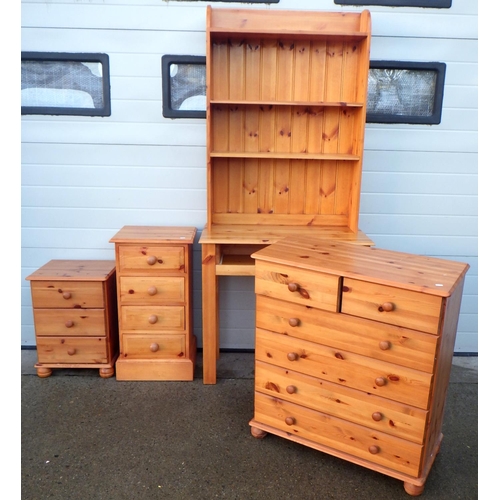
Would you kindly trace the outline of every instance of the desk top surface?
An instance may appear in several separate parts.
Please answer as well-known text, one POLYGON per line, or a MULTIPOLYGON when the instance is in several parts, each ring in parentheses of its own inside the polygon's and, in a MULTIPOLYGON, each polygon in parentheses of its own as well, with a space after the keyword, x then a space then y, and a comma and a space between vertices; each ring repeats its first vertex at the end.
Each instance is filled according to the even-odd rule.
POLYGON ((316 238, 339 241, 343 241, 354 244, 365 246, 373 246, 374 242, 361 231, 354 233, 347 228, 343 227, 317 226, 286 226, 264 225, 213 225, 210 230, 205 227, 199 240, 199 244, 229 244, 242 245, 249 244, 262 245, 271 244, 287 237, 296 237, 316 238))

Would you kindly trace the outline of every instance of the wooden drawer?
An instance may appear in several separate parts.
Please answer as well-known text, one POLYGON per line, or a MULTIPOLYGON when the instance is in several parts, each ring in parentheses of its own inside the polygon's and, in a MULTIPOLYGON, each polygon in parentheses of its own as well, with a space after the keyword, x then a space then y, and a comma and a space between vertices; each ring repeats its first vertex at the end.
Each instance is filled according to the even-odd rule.
POLYGON ((36 336, 106 336, 106 322, 104 309, 88 309, 84 310, 78 309, 34 309, 34 316, 36 336))
POLYGON ((142 272, 146 271, 156 273, 163 271, 180 271, 184 272, 185 264, 185 250, 183 246, 119 245, 117 251, 117 264, 120 272, 142 272))
POLYGON ((290 302, 323 309, 333 312, 339 311, 339 292, 340 278, 299 268, 260 262, 255 271, 255 293, 276 298, 290 302))
POLYGON ((306 439, 338 450, 409 475, 417 477, 420 473, 421 445, 361 426, 333 416, 297 405, 276 397, 272 397, 256 392, 255 397, 255 420, 259 422, 289 433, 295 437, 306 439))
POLYGON ((123 344, 121 347, 121 354, 126 359, 183 359, 186 357, 185 346, 185 335, 145 335, 123 334, 123 344))
POLYGON ((264 296, 256 295, 256 326, 264 329, 341 349, 415 369, 432 373, 433 371, 438 337, 412 330, 341 314, 333 313, 319 309, 283 301, 264 296))
POLYGON ((120 300, 122 305, 139 304, 162 304, 176 302, 181 303, 185 302, 185 278, 182 276, 176 276, 154 277, 150 276, 132 277, 122 276, 119 280, 119 286, 120 300))
POLYGON ((106 338, 102 337, 37 337, 37 353, 39 363, 66 363, 70 364, 83 363, 95 364, 100 363, 108 363, 107 348, 106 338))
POLYGON ((441 297, 393 287, 346 278, 344 277, 341 309, 343 313, 425 332, 438 335, 442 301, 441 297))
POLYGON ((392 401, 293 371, 256 360, 255 367, 255 389, 272 397, 277 397, 316 410, 404 439, 417 443, 422 445, 424 435, 426 416, 428 412, 417 408, 392 401))
POLYGON ((124 331, 142 331, 146 332, 175 331, 185 331, 185 306, 121 306, 121 329, 124 331))
POLYGON ((363 356, 344 350, 329 347, 257 328, 255 353, 256 359, 332 382, 424 409, 428 408, 430 389, 432 378, 430 374, 405 367, 395 365, 363 356))
POLYGON ((32 281, 31 286, 33 308, 71 308, 73 309, 104 308, 104 294, 102 282, 62 281, 32 281))

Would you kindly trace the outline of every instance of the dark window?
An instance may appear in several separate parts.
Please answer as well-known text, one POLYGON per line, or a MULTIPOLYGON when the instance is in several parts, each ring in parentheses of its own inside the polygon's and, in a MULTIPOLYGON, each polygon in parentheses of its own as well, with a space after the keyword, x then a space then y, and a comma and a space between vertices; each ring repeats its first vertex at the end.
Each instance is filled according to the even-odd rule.
POLYGON ((371 61, 368 84, 367 122, 374 123, 440 124, 441 119, 442 105, 444 88, 445 64, 436 62, 423 63, 413 62, 371 61))
POLYGON ((111 116, 109 68, 109 59, 107 54, 83 53, 62 53, 22 52, 21 59, 21 114, 105 116, 111 116))
POLYGON ((438 8, 450 8, 452 4, 452 0, 334 0, 334 3, 340 5, 355 5, 390 6, 394 7, 398 6, 403 7, 415 7, 438 8))
POLYGON ((178 56, 166 55, 162 57, 162 82, 163 104, 163 117, 178 118, 182 117, 191 118, 204 118, 206 115, 206 58, 203 56, 178 56))
MULTIPOLYGON (((432 62, 370 61, 367 107, 367 123, 439 124, 441 119, 445 71, 446 67, 445 63, 432 62)), ((168 56, 162 57, 163 91, 163 116, 171 118, 206 118, 206 60, 204 56, 168 56)))

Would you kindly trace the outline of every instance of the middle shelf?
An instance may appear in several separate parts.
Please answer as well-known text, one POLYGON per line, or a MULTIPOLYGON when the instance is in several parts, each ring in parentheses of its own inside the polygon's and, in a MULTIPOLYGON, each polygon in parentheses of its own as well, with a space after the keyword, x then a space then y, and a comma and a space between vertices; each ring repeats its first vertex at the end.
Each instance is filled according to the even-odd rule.
POLYGON ((210 121, 211 146, 208 152, 213 156, 234 156, 241 154, 246 157, 259 157, 256 153, 275 153, 274 157, 293 158, 298 154, 313 154, 334 155, 330 158, 336 160, 359 160, 362 153, 361 146, 362 140, 352 141, 353 130, 362 129, 361 123, 364 119, 363 108, 354 106, 287 105, 225 104, 214 104, 209 107, 210 121), (284 156, 275 156, 280 153, 284 156))

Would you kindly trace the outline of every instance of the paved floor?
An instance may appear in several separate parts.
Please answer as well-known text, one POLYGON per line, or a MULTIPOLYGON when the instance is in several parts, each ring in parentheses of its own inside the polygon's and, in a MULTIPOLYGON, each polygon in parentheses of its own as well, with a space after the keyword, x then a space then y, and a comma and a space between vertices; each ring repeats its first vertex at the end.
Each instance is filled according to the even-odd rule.
MULTIPOLYGON (((45 380, 37 377, 33 365, 36 361, 36 350, 21 350, 21 499, 26 500, 124 500, 147 499, 199 500, 224 498, 234 500, 336 499, 345 500, 395 500, 412 498, 406 494, 400 481, 272 435, 260 440, 251 437, 248 421, 253 417, 253 354, 223 353, 218 364, 218 384, 207 386, 202 383, 200 355, 194 382, 122 382, 100 378, 97 370, 54 370, 53 375, 45 380)), ((478 357, 455 357, 446 405, 443 429, 444 439, 421 498, 437 500, 478 499, 478 357)))

